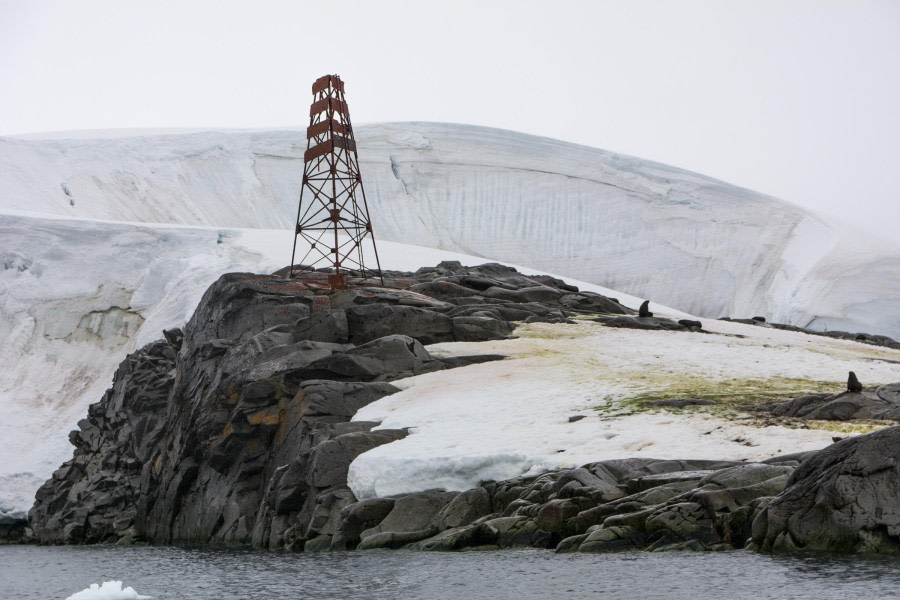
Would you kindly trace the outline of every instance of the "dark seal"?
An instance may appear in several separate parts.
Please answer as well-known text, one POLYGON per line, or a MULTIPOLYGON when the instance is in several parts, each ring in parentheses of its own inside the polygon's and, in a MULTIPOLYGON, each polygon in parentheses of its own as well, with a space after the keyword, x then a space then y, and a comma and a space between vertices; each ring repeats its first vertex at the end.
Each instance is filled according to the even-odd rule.
POLYGON ((861 392, 863 389, 863 385, 858 381, 857 377, 854 372, 850 371, 848 379, 847 388, 849 392, 861 392))

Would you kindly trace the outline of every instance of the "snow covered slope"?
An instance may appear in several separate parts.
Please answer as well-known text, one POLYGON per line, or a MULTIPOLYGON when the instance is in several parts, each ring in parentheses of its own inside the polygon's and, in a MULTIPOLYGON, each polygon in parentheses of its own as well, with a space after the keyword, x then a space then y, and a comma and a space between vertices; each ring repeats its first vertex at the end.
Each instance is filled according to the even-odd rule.
MULTIPOLYGON (((647 297, 704 317, 764 315, 774 320, 827 329, 845 328, 900 337, 900 250, 867 240, 864 235, 840 229, 793 205, 693 173, 636 158, 553 140, 482 127, 427 123, 392 123, 357 127, 361 165, 378 237, 383 239, 443 249, 527 265, 647 297)), ((95 139, 0 139, 0 209, 23 210, 85 218, 224 227, 289 228, 296 208, 306 138, 300 130, 190 133, 95 139)))

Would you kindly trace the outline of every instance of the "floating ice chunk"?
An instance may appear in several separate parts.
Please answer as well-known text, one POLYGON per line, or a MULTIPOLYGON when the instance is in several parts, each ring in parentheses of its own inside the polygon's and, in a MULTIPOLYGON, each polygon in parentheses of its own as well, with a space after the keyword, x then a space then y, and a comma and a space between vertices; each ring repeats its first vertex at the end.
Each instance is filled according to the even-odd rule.
POLYGON ((123 581, 105 581, 101 585, 95 584, 91 584, 89 588, 69 596, 66 600, 148 600, 153 597, 139 594, 131 587, 123 587, 123 581))

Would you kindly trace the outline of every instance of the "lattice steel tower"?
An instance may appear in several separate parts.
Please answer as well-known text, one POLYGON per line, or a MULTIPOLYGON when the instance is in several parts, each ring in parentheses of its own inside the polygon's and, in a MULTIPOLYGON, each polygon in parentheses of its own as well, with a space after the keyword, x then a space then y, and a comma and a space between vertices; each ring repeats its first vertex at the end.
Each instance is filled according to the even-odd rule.
POLYGON ((316 80, 312 86, 313 100, 310 110, 310 124, 307 130, 308 145, 304 155, 304 172, 299 202, 295 237, 291 261, 290 277, 312 272, 317 266, 330 266, 333 270, 328 279, 332 289, 344 288, 347 284, 346 268, 360 271, 363 277, 382 276, 370 218, 359 168, 355 141, 344 93, 344 82, 336 75, 326 75, 316 80), (363 258, 363 243, 368 238, 371 242, 376 264, 375 271, 366 268, 363 258), (295 262, 298 252, 304 251, 304 242, 310 246, 301 260, 295 262))

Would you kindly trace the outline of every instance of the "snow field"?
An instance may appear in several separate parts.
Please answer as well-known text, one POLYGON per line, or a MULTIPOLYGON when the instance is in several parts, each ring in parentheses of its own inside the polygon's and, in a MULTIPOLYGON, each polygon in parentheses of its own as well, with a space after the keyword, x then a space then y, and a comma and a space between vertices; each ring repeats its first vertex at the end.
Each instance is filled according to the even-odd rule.
POLYGON ((852 342, 727 322, 704 321, 704 327, 716 334, 613 329, 588 321, 566 326, 535 324, 518 327, 518 339, 474 344, 436 344, 428 349, 438 354, 500 353, 508 356, 507 360, 414 377, 398 383, 403 391, 362 408, 353 419, 380 421, 380 428, 412 428, 411 436, 360 455, 350 466, 348 483, 358 498, 393 495, 434 488, 462 490, 477 486, 480 481, 505 479, 602 460, 642 456, 665 459, 763 460, 776 455, 818 449, 831 443, 832 431, 755 425, 749 420, 702 412, 661 410, 632 413, 621 402, 648 392, 664 392, 686 380, 711 382, 706 388, 716 390, 716 382, 754 380, 763 391, 773 377, 798 380, 794 389, 803 392, 805 383, 833 382, 834 393, 843 390, 848 370, 854 370, 863 382, 884 383, 898 380, 900 352, 852 342), (585 417, 570 423, 570 416, 585 417))

